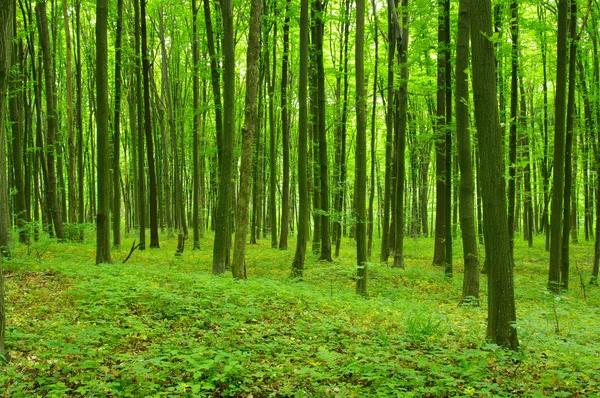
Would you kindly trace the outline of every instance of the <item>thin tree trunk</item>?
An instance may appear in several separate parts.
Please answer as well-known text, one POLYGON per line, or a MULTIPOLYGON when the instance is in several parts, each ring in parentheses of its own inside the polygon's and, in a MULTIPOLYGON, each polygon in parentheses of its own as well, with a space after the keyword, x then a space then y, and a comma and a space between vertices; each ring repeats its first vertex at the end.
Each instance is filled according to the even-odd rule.
POLYGON ((55 109, 54 84, 54 78, 48 33, 48 24, 47 20, 45 2, 41 2, 36 4, 36 10, 38 29, 40 36, 40 45, 42 50, 44 69, 44 76, 46 92, 47 143, 46 148, 46 159, 48 174, 48 179, 46 188, 49 212, 53 222, 56 236, 59 240, 64 240, 65 236, 60 206, 58 201, 57 186, 57 180, 55 164, 55 140, 57 129, 57 118, 55 109))
POLYGON ((97 161, 98 205, 96 217, 97 228, 96 257, 96 264, 111 263, 110 240, 110 174, 109 130, 108 77, 108 41, 107 37, 109 0, 97 0, 96 7, 96 81, 97 111, 96 115, 97 125, 97 161))
POLYGON ((228 261, 229 224, 232 193, 231 189, 233 161, 233 143, 235 131, 235 55, 233 10, 231 0, 222 0, 221 6, 224 33, 222 48, 224 60, 223 80, 224 84, 224 121, 222 143, 222 160, 220 169, 217 210, 217 221, 213 254, 213 275, 225 273, 225 268, 228 261))
POLYGON ((198 35, 197 16, 198 10, 196 6, 196 0, 192 0, 191 4, 192 10, 192 47, 193 69, 193 108, 194 112, 193 127, 193 215, 192 219, 193 229, 193 250, 200 250, 200 237, 201 219, 200 215, 201 209, 200 203, 201 199, 200 193, 201 189, 201 176, 200 174, 201 168, 199 156, 199 149, 200 141, 199 137, 200 119, 201 117, 199 99, 199 61, 198 35))
POLYGON ((563 218, 563 222, 560 275, 560 288, 567 290, 569 282, 569 247, 570 241, 571 219, 575 214, 571 214, 571 198, 572 184, 574 175, 572 154, 575 105, 576 65, 577 49, 577 35, 576 31, 577 23, 577 5, 575 0, 571 0, 570 5, 569 38, 569 77, 568 91, 566 125, 565 152, 564 157, 565 161, 564 168, 565 178, 564 176, 563 218))
POLYGON ((356 0, 356 41, 355 54, 356 98, 356 114, 357 122, 355 166, 356 170, 356 192, 354 205, 356 218, 357 270, 356 292, 361 295, 366 296, 367 292, 368 282, 366 228, 366 208, 365 204, 366 198, 367 169, 366 160, 366 102, 364 74, 364 34, 365 0, 356 0))
POLYGON ((119 249, 121 242, 120 230, 121 222, 121 200, 120 177, 120 141, 121 87, 122 83, 121 70, 122 48, 121 50, 123 22, 123 0, 118 0, 117 5, 117 27, 115 49, 115 88, 113 149, 112 167, 113 171, 112 200, 112 222, 113 246, 119 249))
POLYGON ((76 192, 75 171, 75 163, 76 155, 74 135, 73 89, 72 56, 72 46, 67 0, 62 0, 62 6, 65 34, 66 65, 66 71, 67 107, 67 128, 68 150, 68 164, 67 171, 68 175, 69 217, 68 219, 70 223, 76 222, 77 206, 76 192))
MULTIPOLYGON (((367 234, 368 238, 367 249, 367 254, 368 258, 371 258, 372 251, 374 220, 373 207, 376 188, 375 177, 375 167, 376 157, 375 153, 376 143, 376 111, 377 97, 378 75, 378 62, 376 61, 374 67, 373 84, 371 122, 371 144, 370 152, 371 156, 370 171, 370 192, 368 210, 368 221, 367 234)), ((375 59, 376 60, 378 59, 378 47, 377 14, 376 1, 372 1, 374 23, 375 59)))
POLYGON ((257 109, 256 105, 259 79, 259 72, 261 13, 262 0, 252 0, 251 5, 248 40, 248 46, 246 68, 246 92, 245 119, 242 131, 242 149, 240 173, 240 189, 237 202, 236 221, 236 228, 232 268, 233 277, 237 279, 246 279, 245 253, 248 223, 248 209, 250 201, 250 189, 252 165, 253 135, 256 127, 257 109))
POLYGON ((560 289, 561 270, 562 226, 563 197, 565 156, 565 126, 567 71, 567 36, 568 0, 558 0, 557 66, 555 104, 555 126, 554 149, 553 182, 550 223, 550 260, 548 282, 548 288, 553 292, 558 293, 560 289))
POLYGON ((473 89, 479 151, 487 157, 480 164, 482 198, 485 214, 484 218, 486 261, 488 265, 488 315, 487 338, 495 344, 514 350, 518 349, 519 342, 515 326, 516 314, 514 298, 513 267, 510 244, 507 227, 507 214, 505 186, 503 178, 502 135, 499 123, 496 92, 495 61, 493 43, 488 39, 492 34, 491 2, 487 0, 471 3, 471 20, 473 67, 473 89))
MULTIPOLYGON (((408 20, 407 14, 408 0, 403 0, 402 5, 402 26, 397 37, 397 43, 398 61, 400 68, 400 84, 395 96, 396 102, 397 143, 396 150, 396 168, 395 233, 395 247, 393 268, 404 268, 404 249, 403 245, 404 237, 404 226, 405 222, 404 211, 405 161, 405 150, 407 123, 408 79, 408 61, 407 57, 408 43, 408 30, 407 26, 408 20)), ((397 18, 395 12, 393 17, 397 18)))
POLYGON ((285 16, 284 23, 282 65, 281 78, 281 108, 283 156, 282 204, 279 249, 287 249, 287 244, 289 224, 289 216, 290 212, 289 205, 290 200, 289 195, 290 187, 289 177, 290 139, 290 130, 288 118, 287 99, 288 72, 289 30, 289 24, 290 20, 289 13, 289 8, 290 0, 286 0, 285 16))
POLYGON ((141 20, 142 61, 143 69, 144 95, 144 111, 145 109, 144 119, 146 146, 146 151, 148 167, 149 190, 150 224, 150 248, 159 248, 158 221, 158 215, 157 194, 153 145, 150 102, 150 85, 149 81, 150 67, 150 61, 148 51, 146 21, 146 11, 145 0, 141 0, 140 16, 141 20))
POLYGON ((142 56, 140 38, 140 4, 142 0, 136 0, 134 5, 135 9, 134 19, 135 31, 134 29, 136 55, 135 59, 136 65, 136 83, 137 123, 136 135, 137 139, 137 155, 138 167, 137 171, 138 179, 138 195, 137 200, 139 232, 140 232, 139 250, 145 250, 146 246, 146 188, 145 186, 146 174, 144 170, 144 129, 143 125, 144 121, 144 114, 142 92, 142 56))
POLYGON ((308 0, 300 0, 300 43, 299 47, 300 57, 298 96, 299 105, 298 170, 299 210, 297 244, 291 272, 292 277, 301 278, 303 274, 305 254, 308 237, 308 230, 309 216, 308 208, 309 200, 307 178, 307 143, 308 139, 307 134, 307 112, 308 54, 309 50, 308 35, 309 28, 308 19, 308 0))
POLYGON ((464 275, 462 289, 462 301, 474 300, 478 303, 479 295, 479 262, 476 231, 475 226, 475 189, 469 124, 469 94, 468 77, 466 73, 469 66, 469 29, 471 0, 461 0, 459 5, 455 76, 456 84, 455 96, 456 124, 458 159, 460 171, 459 204, 460 221, 463 243, 464 275))

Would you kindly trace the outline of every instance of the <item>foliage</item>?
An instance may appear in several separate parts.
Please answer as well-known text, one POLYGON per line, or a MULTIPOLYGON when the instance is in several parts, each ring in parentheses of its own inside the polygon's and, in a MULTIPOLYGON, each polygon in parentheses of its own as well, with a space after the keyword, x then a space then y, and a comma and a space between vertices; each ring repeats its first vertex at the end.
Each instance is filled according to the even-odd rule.
MULTIPOLYGON (((515 276, 519 334, 522 338, 522 350, 514 354, 484 342, 486 308, 460 305, 461 272, 452 279, 445 278, 443 270, 430 265, 432 239, 406 240, 406 271, 371 263, 370 299, 354 295, 353 241, 343 241, 341 257, 330 264, 308 254, 305 276, 302 283, 288 278, 293 251, 270 250, 268 242, 247 247, 248 282, 210 275, 212 238, 202 240, 202 251, 186 251, 182 257, 173 257, 177 240, 163 236, 161 250, 136 251, 126 264, 94 265, 94 243, 59 243, 46 239, 31 244, 32 249, 18 245, 13 248, 14 258, 5 263, 8 313, 7 347, 13 360, 0 372, 0 394, 13 397, 108 396, 255 396, 589 396, 600 393, 598 365, 600 291, 586 286, 587 301, 576 285, 558 301, 544 292, 547 258, 541 238, 533 250, 517 243, 515 276), (560 322, 560 333, 555 333, 555 316, 560 322)), ((574 245, 571 252, 584 272, 588 272, 592 251, 589 243, 574 245)), ((113 260, 124 260, 132 237, 124 239, 123 249, 113 249, 113 260)), ((481 303, 485 307, 486 295, 484 282, 481 303)))

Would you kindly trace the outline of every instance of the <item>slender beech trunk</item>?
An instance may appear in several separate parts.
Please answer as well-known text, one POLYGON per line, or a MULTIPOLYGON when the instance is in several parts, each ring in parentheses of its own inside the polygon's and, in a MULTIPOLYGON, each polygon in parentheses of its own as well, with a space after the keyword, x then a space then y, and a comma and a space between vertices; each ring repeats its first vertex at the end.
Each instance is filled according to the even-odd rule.
POLYGON ((316 40, 314 44, 316 48, 316 54, 318 105, 318 114, 317 133, 319 144, 319 163, 320 185, 321 235, 321 248, 320 260, 332 261, 329 207, 329 183, 327 145, 326 130, 326 111, 325 106, 326 102, 323 45, 325 21, 325 4, 320 0, 315 0, 314 5, 316 14, 316 40))
POLYGON ((12 146, 13 186, 16 192, 13 198, 13 212, 16 218, 16 224, 18 228, 20 243, 27 243, 29 240, 29 235, 26 229, 27 217, 25 194, 25 187, 23 165, 23 154, 22 119, 21 114, 23 103, 19 84, 23 83, 21 72, 22 68, 18 65, 23 62, 22 49, 22 42, 20 39, 21 46, 16 42, 12 42, 12 61, 14 70, 19 70, 19 73, 13 73, 12 79, 10 79, 9 112, 9 117, 12 124, 12 146))
POLYGON ((291 272, 291 277, 301 278, 303 274, 305 256, 308 237, 308 233, 309 213, 308 215, 309 200, 307 178, 307 154, 308 150, 307 123, 308 112, 307 108, 308 74, 308 57, 309 47, 308 38, 309 34, 308 11, 308 0, 300 0, 300 46, 299 44, 300 59, 298 94, 299 107, 298 140, 298 181, 299 203, 298 232, 296 249, 291 272))
MULTIPOLYGON (((271 248, 278 248, 277 237, 277 222, 276 199, 276 185, 277 173, 276 169, 277 153, 276 128, 274 105, 274 92, 276 81, 276 52, 277 46, 273 45, 273 55, 271 77, 267 77, 269 94, 269 148, 270 152, 269 161, 269 217, 271 233, 271 248)), ((274 44, 277 38, 277 26, 275 22, 273 37, 274 44)), ((267 65, 270 63, 267 58, 267 65)))
MULTIPOLYGON (((76 88, 77 92, 76 107, 77 141, 77 193, 77 206, 78 214, 77 221, 82 225, 85 221, 84 170, 83 135, 83 99, 82 76, 81 47, 81 25, 80 21, 81 7, 81 2, 76 1, 76 35, 77 39, 76 52, 76 88)), ((83 242, 84 236, 83 227, 80 231, 79 239, 83 242)))
POLYGON ((235 131, 235 58, 234 27, 232 4, 231 0, 224 0, 221 2, 223 29, 222 49, 224 58, 223 64, 224 100, 224 120, 222 142, 222 159, 219 176, 219 181, 217 211, 217 220, 213 253, 213 275, 225 273, 225 268, 228 261, 229 224, 232 193, 231 188, 233 161, 233 143, 235 131))
POLYGON ((242 148, 240 172, 240 190, 238 195, 236 217, 236 228, 232 266, 233 277, 237 279, 246 279, 245 255, 248 224, 248 209, 250 202, 250 189, 252 165, 253 137, 256 126, 257 110, 257 97, 259 78, 261 11, 262 0, 252 0, 250 14, 246 70, 246 91, 245 118, 242 130, 242 148))
POLYGON ((394 61, 396 46, 397 33, 392 19, 395 12, 395 7, 394 0, 388 0, 388 41, 387 86, 386 121, 386 170, 384 186, 384 203, 382 240, 380 256, 380 262, 387 263, 390 252, 390 212, 392 207, 391 203, 393 199, 392 194, 392 185, 394 181, 392 177, 394 164, 393 159, 393 127, 394 113, 393 109, 394 69, 394 61))
POLYGON ((13 36, 14 8, 14 2, 11 0, 0 0, 0 365, 9 360, 5 345, 6 313, 3 270, 2 265, 4 261, 3 257, 9 255, 8 248, 9 232, 8 183, 6 179, 6 148, 4 122, 5 122, 6 96, 11 63, 11 51, 13 36))
POLYGON ((199 66, 200 59, 199 59, 197 15, 198 11, 196 4, 196 0, 192 0, 191 4, 192 10, 192 49, 193 71, 193 165, 193 214, 192 218, 193 230, 193 250, 200 250, 200 238, 201 220, 200 213, 202 210, 200 205, 201 199, 201 176, 200 174, 201 168, 199 156, 199 149, 200 141, 199 134, 201 114, 199 100, 199 75, 200 71, 199 66))
POLYGON ((473 67, 473 89, 476 124, 478 133, 478 143, 480 154, 485 153, 485 160, 480 163, 482 197, 485 215, 483 219, 486 257, 488 268, 488 314, 487 337, 492 343, 517 351, 519 344, 515 326, 516 314, 514 298, 513 267, 510 244, 507 227, 507 214, 505 185, 503 177, 502 134, 499 123, 496 90, 495 60, 493 43, 488 39, 492 34, 491 0, 482 0, 471 4, 471 20, 473 67))
POLYGON ((146 151, 148 167, 150 220, 150 248, 159 248, 158 221, 158 213, 157 194, 155 170, 154 154, 152 134, 152 125, 150 103, 150 84, 149 80, 150 68, 150 60, 148 52, 146 21, 146 9, 145 0, 141 0, 140 16, 141 20, 142 61, 143 69, 144 95, 144 121, 146 145, 146 151))
POLYGON ((376 111, 377 97, 378 75, 378 47, 377 14, 376 1, 372 1, 374 25, 375 57, 375 62, 373 80, 371 123, 370 127, 371 133, 371 142, 370 153, 371 157, 370 170, 370 192, 368 210, 368 220, 367 235, 368 239, 367 248, 367 254, 368 258, 371 258, 372 251, 374 220, 373 208, 376 185, 375 181, 376 143, 376 111))
POLYGON ((433 263, 437 265, 443 265, 445 262, 445 250, 446 228, 451 228, 446 223, 446 198, 447 180, 450 172, 446 169, 446 126, 445 122, 446 114, 445 106, 446 104, 445 94, 446 96, 446 58, 445 53, 446 41, 445 4, 450 0, 439 0, 438 7, 438 44, 437 67, 437 86, 435 126, 436 132, 436 213, 434 257, 433 263))
POLYGON ((573 133, 575 113, 576 58, 577 56, 577 4, 575 0, 571 0, 570 5, 569 34, 569 75, 566 123, 564 178, 563 217, 562 246, 561 250, 560 271, 560 287, 565 290, 568 289, 569 279, 569 247, 570 241, 571 219, 575 214, 571 214, 571 200, 572 182, 574 178, 572 153, 573 145, 573 133))
POLYGON ((67 108, 67 129, 68 151, 68 165, 67 169, 68 179, 68 194, 69 198, 68 215, 68 219, 70 223, 76 222, 77 207, 75 173, 75 163, 76 155, 74 135, 73 91, 72 54, 72 44, 69 20, 67 0, 62 0, 62 6, 65 35, 65 52, 66 50, 65 65, 67 100, 66 106, 67 108))
MULTIPOLYGON (((402 24, 396 41, 398 56, 398 61, 400 68, 400 83, 395 97, 396 101, 397 144, 396 149, 396 191, 395 210, 396 214, 395 221, 395 247, 393 268, 404 268, 404 246, 403 248, 405 218, 404 213, 405 159, 405 150, 407 123, 408 79, 408 61, 407 57, 408 43, 408 33, 407 0, 403 0, 402 5, 402 24)), ((394 18, 397 18, 395 11, 394 18)))
POLYGON ((281 109, 283 156, 282 202, 280 234, 279 249, 287 249, 290 209, 289 186, 290 184, 289 179, 290 169, 289 165, 290 151, 290 130, 288 118, 287 98, 289 47, 289 24, 290 20, 289 13, 289 8, 290 0, 286 0, 286 5, 283 31, 283 49, 282 60, 281 83, 281 109))
POLYGON ((55 98, 54 75, 51 58, 45 2, 39 2, 36 6, 36 17, 40 39, 40 46, 42 50, 44 70, 44 76, 46 92, 47 143, 46 144, 46 159, 48 175, 48 179, 46 189, 48 204, 48 209, 54 225, 56 236, 59 240, 63 240, 65 236, 60 206, 58 201, 56 168, 55 165, 55 139, 57 131, 57 117, 55 107, 55 98))
POLYGON ((365 0, 356 0, 356 36, 355 59, 356 93, 356 115, 357 121, 355 166, 356 172, 356 193, 355 197, 356 233, 357 255, 357 271, 356 292, 361 295, 366 296, 368 284, 366 225, 367 221, 366 212, 366 185, 367 181, 366 148, 366 102, 364 74, 364 34, 365 0))
POLYGON ((459 5, 455 76, 456 83, 455 98, 457 143, 458 157, 460 172, 459 199, 459 216, 462 235, 462 239, 464 266, 464 276, 462 290, 462 301, 474 300, 478 303, 479 295, 479 262, 476 231, 475 226, 475 189, 469 124, 469 91, 467 71, 469 66, 469 32, 471 0, 461 0, 459 5))
POLYGON ((518 128, 518 75, 519 53, 519 47, 518 4, 517 0, 512 0, 510 5, 511 13, 511 51, 511 81, 510 104, 510 119, 508 161, 509 163, 508 189, 508 225, 509 237, 511 244, 511 253, 514 246, 515 205, 516 189, 515 183, 516 173, 517 126, 518 128))
POLYGON ((97 111, 96 115, 97 125, 97 180, 98 204, 96 218, 97 227, 96 258, 96 264, 111 263, 110 240, 110 178, 109 123, 108 82, 108 40, 107 36, 108 26, 108 12, 109 4, 108 0, 97 0, 96 7, 96 81, 97 111))
POLYGON ((556 293, 560 292, 562 234, 563 198, 565 155, 565 125, 566 103, 567 69, 567 40, 568 0, 558 0, 558 7, 557 63, 556 76, 555 107, 555 124, 554 153, 552 194, 550 224, 550 259, 548 281, 548 287, 551 291, 556 293))
POLYGON ((137 205, 138 213, 137 217, 139 226, 140 237, 139 246, 139 250, 145 250, 146 246, 146 186, 145 188, 146 174, 144 168, 144 114, 142 94, 142 57, 140 37, 140 4, 142 0, 135 0, 134 26, 135 48, 136 55, 135 59, 136 89, 135 98, 136 96, 137 124, 136 128, 137 148, 137 162, 138 188, 137 205))
POLYGON ((123 19, 123 0, 118 0, 117 7, 117 27, 115 47, 115 85, 113 137, 113 149, 112 168, 113 172, 112 187, 112 222, 113 246, 117 248, 120 247, 121 241, 120 231, 121 221, 121 200, 120 177, 120 136, 121 92, 122 81, 121 74, 121 66, 122 52, 121 45, 122 41, 123 19))

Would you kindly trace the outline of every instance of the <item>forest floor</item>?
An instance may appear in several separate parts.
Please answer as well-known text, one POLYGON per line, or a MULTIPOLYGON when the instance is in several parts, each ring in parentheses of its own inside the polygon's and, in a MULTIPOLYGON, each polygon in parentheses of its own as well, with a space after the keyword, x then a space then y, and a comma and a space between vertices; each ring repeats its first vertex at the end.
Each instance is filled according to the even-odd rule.
POLYGON ((123 263, 134 237, 125 237, 122 248, 111 251, 114 264, 95 266, 94 231, 88 230, 86 243, 59 243, 49 239, 13 248, 14 258, 3 263, 7 292, 7 348, 13 360, 0 368, 0 395, 15 397, 109 396, 113 397, 172 396, 306 397, 311 396, 422 396, 435 397, 458 396, 594 396, 600 393, 600 288, 588 285, 593 256, 593 242, 582 242, 571 246, 571 290, 558 297, 546 292, 548 258, 541 235, 536 237, 533 249, 517 241, 515 275, 518 331, 522 349, 511 353, 486 342, 487 278, 481 277, 481 306, 459 305, 463 277, 460 240, 455 240, 455 277, 445 278, 443 269, 432 265, 433 239, 405 239, 405 271, 378 264, 369 264, 369 299, 359 297, 354 292, 355 248, 353 240, 343 240, 341 256, 331 263, 319 262, 313 253, 307 253, 305 278, 300 282, 288 279, 296 242, 292 238, 289 251, 271 250, 269 239, 247 247, 248 281, 233 281, 229 273, 222 277, 211 276, 212 236, 201 240, 201 251, 192 251, 190 240, 182 257, 174 257, 177 239, 161 236, 161 249, 135 251, 127 263, 123 263))

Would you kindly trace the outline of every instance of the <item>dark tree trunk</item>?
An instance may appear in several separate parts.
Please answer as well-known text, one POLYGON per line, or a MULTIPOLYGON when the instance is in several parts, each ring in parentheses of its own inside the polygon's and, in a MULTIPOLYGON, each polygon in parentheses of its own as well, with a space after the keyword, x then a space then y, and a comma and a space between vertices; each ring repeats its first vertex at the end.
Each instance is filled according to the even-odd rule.
POLYGON ((298 174, 299 206, 298 229, 297 244, 291 272, 292 277, 301 278, 303 274, 305 254, 308 237, 308 229, 309 217, 308 210, 309 200, 307 178, 307 144, 308 139, 307 134, 307 116, 308 54, 308 33, 309 29, 308 18, 308 0, 301 0, 300 11, 300 59, 298 96, 299 104, 299 117, 298 158, 298 174))
POLYGON ((252 165, 252 151, 254 131, 256 127, 257 109, 256 105, 259 79, 260 35, 261 5, 263 0, 252 0, 251 4, 246 69, 246 88, 245 119, 242 131, 242 148, 240 172, 240 188, 237 202, 236 219, 236 227, 234 249, 232 264, 232 274, 235 279, 246 279, 246 266, 245 261, 246 241, 248 225, 248 209, 250 201, 250 189, 252 165))
POLYGON ((229 257, 228 244, 230 240, 230 211, 232 200, 232 193, 231 189, 233 162, 233 143, 235 131, 235 58, 234 28, 233 13, 231 0, 223 0, 221 5, 224 34, 222 47, 224 60, 223 78, 224 86, 224 120, 222 142, 222 160, 220 169, 217 210, 217 220, 213 253, 213 274, 223 274, 229 257))
POLYGON ((121 219, 120 160, 120 115, 121 93, 122 78, 121 77, 121 66, 122 52, 121 45, 122 41, 123 9, 123 0, 118 0, 117 6, 118 10, 117 19, 117 27, 115 49, 115 88, 113 150, 112 168, 113 172, 112 189, 112 220, 113 246, 117 248, 120 247, 121 241, 120 231, 121 219))
POLYGON ((96 264, 111 263, 110 240, 110 178, 109 121, 108 86, 108 41, 107 37, 109 0, 97 0, 96 13, 96 81, 97 111, 96 115, 97 125, 97 180, 98 204, 96 216, 97 229, 96 256, 96 264))
POLYGON ((198 10, 196 6, 196 0, 192 0, 192 22, 193 26, 192 33, 192 47, 193 69, 193 107, 194 111, 193 128, 193 215, 192 219, 193 229, 193 250, 200 250, 200 238, 201 220, 200 213, 202 209, 200 205, 201 199, 200 190, 201 192, 201 176, 200 174, 201 168, 199 156, 199 148, 200 142, 199 135, 201 112, 200 114, 199 93, 199 62, 198 35, 197 16, 198 10))
POLYGON ((54 75, 51 58, 45 2, 41 2, 36 5, 36 10, 38 29, 40 36, 40 46, 42 50, 44 69, 44 76, 46 92, 47 143, 46 148, 46 159, 48 178, 46 189, 46 195, 48 203, 48 209, 54 225, 54 230, 58 239, 62 241, 65 237, 60 205, 58 201, 57 184, 57 178, 55 164, 55 139, 57 131, 57 118, 55 109, 54 80, 54 75))
POLYGON ((566 103, 567 69, 567 40, 568 0, 559 0, 558 7, 557 65, 555 108, 555 126, 554 149, 553 182, 550 223, 550 260, 548 282, 548 288, 556 294, 560 291, 561 268, 562 228, 563 197, 565 156, 565 125, 566 103))
POLYGON ((463 245, 464 275, 462 290, 462 301, 474 300, 478 303, 479 295, 479 262, 476 231, 475 226, 475 189, 469 125, 469 91, 467 71, 469 64, 469 29, 471 0, 461 0, 459 5, 458 28, 456 51, 456 85, 455 96, 456 124, 458 159, 460 171, 459 204, 460 221, 463 245))
POLYGON ((481 187, 485 215, 484 217, 486 261, 488 265, 488 316, 487 337, 492 343, 517 351, 519 343, 515 326, 516 314, 514 298, 513 267, 510 244, 507 227, 507 212, 505 186, 503 178, 502 135, 499 123, 496 90, 494 44, 488 39, 492 34, 491 2, 486 0, 471 4, 471 21, 473 65, 473 89, 479 151, 486 154, 485 162, 481 162, 480 169, 482 186, 481 187))
POLYGON ((355 166, 356 170, 355 203, 357 256, 357 273, 356 290, 359 295, 367 296, 368 281, 366 227, 367 220, 366 213, 366 187, 367 183, 366 146, 366 102, 364 74, 364 34, 365 0, 356 0, 356 41, 355 54, 356 98, 356 117, 357 121, 355 166))
POLYGON ((282 201, 281 220, 279 249, 287 249, 287 243, 289 224, 290 205, 289 192, 289 178, 290 138, 290 130, 288 118, 287 99, 289 45, 289 24, 290 20, 289 13, 289 8, 290 0, 286 0, 286 4, 284 24, 281 81, 281 108, 283 156, 283 170, 282 193, 282 201))

